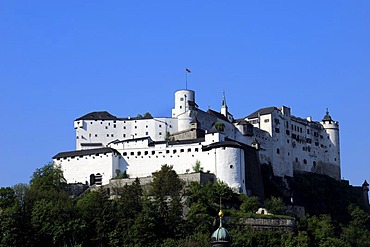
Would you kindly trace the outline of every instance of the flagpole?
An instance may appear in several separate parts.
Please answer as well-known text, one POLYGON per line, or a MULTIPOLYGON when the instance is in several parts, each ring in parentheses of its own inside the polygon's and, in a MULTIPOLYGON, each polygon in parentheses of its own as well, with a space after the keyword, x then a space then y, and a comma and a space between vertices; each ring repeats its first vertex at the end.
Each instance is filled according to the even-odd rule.
POLYGON ((187 70, 185 70, 186 76, 186 91, 187 89, 187 74, 188 74, 187 70))

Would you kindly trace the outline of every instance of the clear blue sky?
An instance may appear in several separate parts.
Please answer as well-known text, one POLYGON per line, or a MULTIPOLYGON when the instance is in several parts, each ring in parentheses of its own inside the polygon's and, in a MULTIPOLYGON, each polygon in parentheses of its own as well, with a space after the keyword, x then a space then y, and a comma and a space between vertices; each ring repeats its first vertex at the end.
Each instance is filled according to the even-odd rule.
POLYGON ((292 108, 292 114, 301 117, 312 116, 315 121, 321 120, 328 106, 333 119, 340 121, 342 176, 357 186, 370 177, 370 133, 368 129, 370 116, 370 0, 347 1, 253 1, 247 0, 223 1, 219 0, 205 1, 194 0, 180 1, 26 1, 1 0, 0 5, 0 102, 1 111, 0 132, 0 186, 9 186, 22 182, 28 182, 35 169, 44 166, 57 152, 73 150, 75 146, 73 120, 91 111, 106 110, 119 117, 133 116, 149 111, 155 116, 170 116, 173 105, 174 91, 185 87, 185 68, 189 67, 193 71, 189 76, 189 88, 196 90, 197 104, 203 109, 219 109, 223 91, 225 91, 230 112, 236 117, 243 117, 262 107, 287 105, 292 108))

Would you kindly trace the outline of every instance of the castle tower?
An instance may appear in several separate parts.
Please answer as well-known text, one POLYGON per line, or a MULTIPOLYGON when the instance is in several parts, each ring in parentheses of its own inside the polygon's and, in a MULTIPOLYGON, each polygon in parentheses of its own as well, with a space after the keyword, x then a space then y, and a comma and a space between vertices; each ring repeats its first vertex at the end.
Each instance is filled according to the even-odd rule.
POLYGON ((172 116, 173 118, 177 118, 184 113, 189 110, 189 106, 189 102, 191 102, 190 104, 195 103, 195 92, 192 90, 177 90, 175 93, 175 105, 173 109, 172 110, 172 116))
POLYGON ((223 97, 220 113, 223 115, 231 122, 233 121, 233 117, 228 111, 228 107, 226 101, 225 92, 223 92, 223 97))
POLYGON ((179 90, 175 92, 175 106, 172 110, 172 117, 174 118, 178 118, 178 131, 182 131, 190 129, 190 122, 192 121, 192 117, 191 110, 195 105, 196 107, 195 100, 195 92, 192 90, 179 90))
POLYGON ((363 194, 364 202, 364 206, 368 209, 370 209, 369 200, 368 194, 369 190, 369 185, 366 180, 365 180, 363 184, 362 183, 363 194))
POLYGON ((220 113, 226 117, 227 117, 228 113, 228 108, 226 102, 225 92, 223 92, 223 96, 221 109, 220 113))
POLYGON ((335 177, 340 180, 340 152, 339 131, 339 124, 338 122, 333 120, 329 113, 328 108, 324 117, 321 123, 325 130, 328 136, 329 141, 331 141, 327 144, 332 148, 328 154, 329 163, 335 164, 337 167, 339 173, 335 177))

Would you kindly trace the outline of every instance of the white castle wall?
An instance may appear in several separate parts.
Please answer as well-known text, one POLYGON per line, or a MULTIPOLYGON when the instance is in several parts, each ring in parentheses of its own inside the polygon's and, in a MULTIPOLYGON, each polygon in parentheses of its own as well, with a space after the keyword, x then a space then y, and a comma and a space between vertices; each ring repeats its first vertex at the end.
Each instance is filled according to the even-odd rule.
MULTIPOLYGON (((165 143, 153 145, 145 147, 147 140, 131 141, 125 141, 125 146, 121 143, 111 143, 110 147, 115 149, 120 152, 125 162, 120 162, 123 166, 127 166, 127 172, 131 178, 138 177, 144 177, 151 176, 153 172, 160 170, 163 164, 171 165, 176 172, 181 174, 193 172, 193 167, 199 160, 204 172, 214 173, 218 178, 225 182, 231 187, 239 191, 245 185, 244 170, 244 153, 242 149, 225 147, 212 149, 207 151, 202 151, 202 145, 206 145, 223 141, 223 136, 217 133, 207 135, 206 142, 183 144, 177 144, 169 145, 165 143)), ((121 167, 122 171, 126 167, 121 167)))
POLYGON ((64 176, 68 183, 78 183, 76 182, 85 183, 90 183, 90 175, 100 173, 102 176, 102 184, 108 184, 110 179, 114 177, 116 169, 123 168, 124 166, 119 155, 111 153, 105 153, 100 154, 95 154, 72 157, 61 158, 59 159, 54 159, 54 165, 61 167, 64 176))
POLYGON ((102 143, 102 146, 106 146, 110 142, 116 140, 139 138, 150 136, 153 140, 158 141, 164 140, 167 131, 171 133, 177 132, 177 119, 169 118, 155 118, 151 119, 136 119, 114 120, 76 120, 74 124, 76 131, 76 150, 85 149, 81 144, 84 143, 102 143))
POLYGON ((301 171, 323 173, 340 180, 339 135, 339 131, 336 125, 313 122, 311 118, 303 119, 291 116, 289 108, 283 107, 281 110, 277 109, 270 114, 263 115, 258 118, 252 119, 248 119, 255 127, 267 132, 271 136, 270 140, 267 136, 255 135, 256 140, 261 144, 260 157, 261 163, 272 164, 274 174, 278 176, 293 176, 293 171, 301 171), (284 115, 283 109, 287 110, 284 115))

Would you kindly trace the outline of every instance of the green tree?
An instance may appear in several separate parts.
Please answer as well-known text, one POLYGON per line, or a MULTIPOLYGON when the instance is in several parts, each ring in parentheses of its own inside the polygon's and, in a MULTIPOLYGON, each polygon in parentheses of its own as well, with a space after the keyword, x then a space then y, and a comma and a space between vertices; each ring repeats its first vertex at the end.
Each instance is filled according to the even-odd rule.
POLYGON ((87 246, 107 246, 115 225, 114 212, 114 206, 107 193, 107 191, 102 188, 97 189, 99 190, 89 192, 77 201, 77 212, 80 218, 88 227, 84 228, 83 237, 84 235, 83 244, 87 246))
POLYGON ((184 182, 179 178, 177 174, 171 167, 173 166, 163 165, 160 171, 153 173, 153 181, 151 184, 150 193, 153 197, 153 203, 157 210, 158 218, 159 222, 162 226, 161 238, 164 239, 168 237, 178 237, 181 233, 182 218, 183 210, 181 201, 184 191, 184 182))
POLYGON ((192 167, 194 172, 199 173, 199 172, 203 172, 203 167, 201 167, 201 162, 198 160, 196 160, 196 161, 193 167, 192 167))
POLYGON ((268 211, 273 214, 280 214, 284 213, 285 209, 285 206, 282 199, 281 198, 271 197, 271 198, 266 200, 265 202, 265 206, 268 211))
POLYGON ((240 209, 241 211, 246 213, 249 212, 255 213, 258 210, 259 206, 259 198, 254 196, 252 196, 248 197, 243 194, 240 195, 242 202, 240 209))
POLYGON ((365 246, 370 246, 370 233, 369 228, 368 230, 366 226, 369 224, 370 219, 370 215, 361 209, 357 206, 353 205, 350 205, 348 209, 351 216, 351 220, 350 222, 347 226, 343 227, 342 232, 341 238, 352 246, 356 246, 360 247, 365 246))
POLYGON ((225 126, 226 125, 222 122, 217 122, 213 124, 215 125, 214 126, 216 130, 220 132, 224 132, 225 126))

